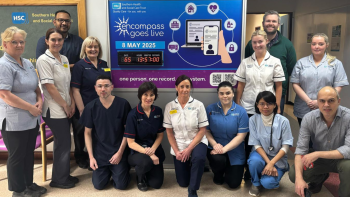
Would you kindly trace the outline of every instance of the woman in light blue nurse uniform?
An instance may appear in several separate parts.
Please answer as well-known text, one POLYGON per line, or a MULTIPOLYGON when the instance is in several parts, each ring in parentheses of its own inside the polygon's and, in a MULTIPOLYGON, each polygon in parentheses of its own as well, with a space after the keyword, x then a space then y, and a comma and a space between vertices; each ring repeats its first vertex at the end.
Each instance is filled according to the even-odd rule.
POLYGON ((281 115, 277 114, 278 108, 276 104, 276 98, 272 92, 264 91, 258 94, 255 104, 255 108, 256 114, 249 119, 249 127, 250 135, 248 143, 249 145, 254 146, 248 160, 249 169, 252 179, 252 185, 248 193, 253 196, 258 196, 262 188, 269 189, 275 189, 279 187, 279 183, 285 172, 289 170, 289 166, 287 160, 287 153, 289 146, 293 146, 293 137, 288 119, 281 115))
POLYGON ((317 101, 317 94, 320 89, 326 86, 332 86, 340 93, 343 86, 349 85, 346 73, 342 64, 343 63, 330 54, 326 52, 329 45, 328 37, 322 33, 317 33, 312 37, 311 48, 312 55, 299 59, 296 65, 293 70, 291 77, 291 83, 293 83, 293 89, 295 90, 296 94, 294 105, 294 114, 297 118, 300 126, 302 119, 305 114, 313 110, 318 108, 317 101))

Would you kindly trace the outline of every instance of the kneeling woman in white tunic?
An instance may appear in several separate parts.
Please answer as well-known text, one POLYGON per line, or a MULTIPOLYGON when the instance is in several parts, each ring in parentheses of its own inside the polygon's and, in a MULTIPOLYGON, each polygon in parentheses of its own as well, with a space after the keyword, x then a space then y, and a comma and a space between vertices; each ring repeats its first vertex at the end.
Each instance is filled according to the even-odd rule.
POLYGON ((205 135, 206 130, 206 126, 208 126, 208 121, 205 108, 203 103, 191 97, 190 92, 192 85, 191 79, 187 75, 182 75, 177 78, 175 84, 178 97, 166 105, 164 112, 164 120, 163 125, 166 129, 169 142, 171 146, 171 153, 174 157, 174 162, 177 182, 182 187, 188 187, 188 197, 198 197, 196 192, 199 188, 205 164, 208 141, 205 135))
POLYGON ((259 92, 255 104, 256 114, 250 118, 249 123, 250 135, 248 143, 249 145, 254 146, 248 160, 249 168, 252 180, 252 185, 249 191, 250 195, 254 196, 258 196, 262 187, 269 189, 275 189, 279 187, 279 183, 285 172, 289 170, 289 165, 287 161, 287 153, 289 146, 293 146, 293 140, 289 120, 277 113, 276 97, 269 91, 259 92))

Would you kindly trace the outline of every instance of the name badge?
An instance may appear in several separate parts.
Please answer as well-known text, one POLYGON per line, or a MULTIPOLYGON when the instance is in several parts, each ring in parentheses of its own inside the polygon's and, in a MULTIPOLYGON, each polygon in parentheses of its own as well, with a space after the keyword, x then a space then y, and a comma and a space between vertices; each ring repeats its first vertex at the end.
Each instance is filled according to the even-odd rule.
POLYGON ((170 114, 176 114, 177 112, 177 110, 172 110, 171 109, 170 114))
POLYGON ((68 65, 66 64, 62 65, 66 68, 68 68, 68 65))
POLYGON ((112 70, 109 68, 104 68, 105 73, 106 72, 110 72, 112 70))

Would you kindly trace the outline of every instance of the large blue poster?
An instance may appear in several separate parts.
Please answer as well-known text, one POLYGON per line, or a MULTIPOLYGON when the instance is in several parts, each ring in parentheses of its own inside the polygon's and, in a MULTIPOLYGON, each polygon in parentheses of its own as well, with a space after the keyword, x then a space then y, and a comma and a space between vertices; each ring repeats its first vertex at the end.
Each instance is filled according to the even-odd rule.
POLYGON ((241 59, 242 17, 242 0, 217 1, 109 1, 109 27, 111 62, 113 80, 116 88, 136 88, 144 81, 153 81, 160 88, 173 88, 176 77, 182 74, 188 75, 193 80, 195 88, 212 88, 222 81, 227 80, 232 81, 234 71, 238 68, 241 59), (203 30, 214 27, 222 30, 222 34, 215 35, 203 30), (232 63, 224 62, 222 54, 226 54, 232 63), (205 41, 204 50, 201 49, 201 42, 205 35, 205 41))

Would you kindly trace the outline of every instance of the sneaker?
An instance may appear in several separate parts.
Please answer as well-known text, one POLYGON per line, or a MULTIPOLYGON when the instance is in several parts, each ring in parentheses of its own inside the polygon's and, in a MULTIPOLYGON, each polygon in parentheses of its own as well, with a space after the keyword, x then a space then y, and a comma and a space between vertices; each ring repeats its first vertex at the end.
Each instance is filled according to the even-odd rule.
POLYGON ((188 188, 188 197, 198 197, 197 192, 196 190, 191 190, 193 189, 188 188))
POLYGON ((41 193, 37 191, 34 191, 26 189, 25 191, 21 192, 13 192, 12 197, 40 197, 41 195, 41 193))
POLYGON ((75 184, 77 184, 79 181, 80 180, 76 177, 72 177, 74 176, 69 175, 68 180, 74 183, 75 184))
POLYGON ((224 182, 224 177, 222 176, 218 176, 214 174, 213 182, 217 185, 222 185, 224 182))
POLYGON ((260 195, 260 191, 262 187, 263 186, 256 186, 252 185, 249 191, 249 194, 252 196, 259 196, 260 195))
POLYGON ((329 173, 327 173, 323 180, 318 184, 310 183, 309 184, 309 188, 308 188, 312 193, 313 194, 319 193, 321 191, 323 183, 328 179, 329 175, 329 173))
POLYGON ((64 183, 57 183, 53 181, 51 181, 49 185, 51 186, 49 187, 55 187, 63 189, 67 189, 75 187, 75 183, 69 180, 64 183))
POLYGON ((137 186, 140 191, 147 191, 148 189, 148 187, 145 181, 144 180, 143 178, 140 183, 138 180, 138 177, 136 177, 137 181, 137 186))
POLYGON ((48 190, 44 187, 39 186, 35 183, 32 183, 32 185, 26 188, 28 189, 26 190, 37 191, 42 194, 45 194, 47 191, 48 190))

